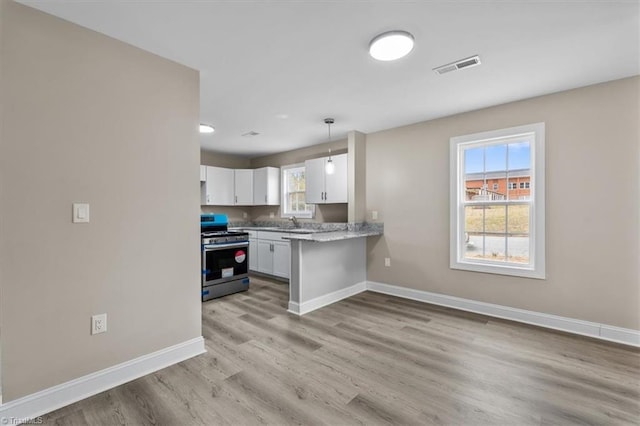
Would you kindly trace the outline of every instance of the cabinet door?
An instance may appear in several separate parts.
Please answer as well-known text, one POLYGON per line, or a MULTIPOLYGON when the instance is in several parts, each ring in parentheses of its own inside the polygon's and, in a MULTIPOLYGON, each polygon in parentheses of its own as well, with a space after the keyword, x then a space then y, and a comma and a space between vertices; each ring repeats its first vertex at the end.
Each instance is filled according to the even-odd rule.
POLYGON ((274 250, 273 255, 273 275, 280 277, 286 278, 290 278, 290 243, 286 242, 274 242, 273 245, 274 250))
POLYGON ((347 166, 348 168, 347 154, 342 154, 340 155, 336 155, 331 157, 335 167, 335 172, 332 174, 325 174, 325 203, 348 203, 348 181, 347 166))
POLYGON ((235 177, 234 185, 235 189, 234 205, 253 205, 254 196, 253 191, 253 179, 254 171, 250 169, 234 169, 235 177))
POLYGON ((324 199, 325 185, 325 158, 314 159, 305 161, 305 167, 306 203, 311 204, 321 204, 325 203, 324 199))
POLYGON ((267 183, 267 205, 280 205, 281 179, 281 172, 280 168, 276 167, 267 167, 267 176, 268 174, 267 183))
POLYGON ((280 169, 276 167, 264 167, 254 170, 254 205, 280 205, 280 169))
POLYGON ((253 239, 249 239, 249 270, 253 271, 257 270, 258 264, 258 245, 257 240, 253 239))
POLYGON ((257 240, 258 250, 258 261, 257 270, 262 273, 273 274, 273 262, 272 241, 267 241, 257 240))
POLYGON ((206 205, 216 205, 220 206, 227 205, 234 205, 234 170, 225 168, 207 166, 207 180, 205 184, 206 188, 206 205))
POLYGON ((266 167, 264 168, 254 169, 253 180, 253 184, 254 194, 253 205, 266 205, 268 200, 268 171, 266 167))
POLYGON ((203 165, 200 165, 200 182, 206 182, 206 169, 207 167, 203 165))

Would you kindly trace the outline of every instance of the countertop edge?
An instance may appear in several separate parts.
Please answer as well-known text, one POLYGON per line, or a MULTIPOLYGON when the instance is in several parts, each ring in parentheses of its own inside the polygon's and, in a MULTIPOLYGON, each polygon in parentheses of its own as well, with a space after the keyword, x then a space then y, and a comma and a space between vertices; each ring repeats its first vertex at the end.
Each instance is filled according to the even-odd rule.
POLYGON ((284 239, 314 242, 328 242, 344 240, 356 238, 363 238, 373 236, 380 236, 384 233, 373 229, 372 231, 334 231, 305 234, 293 234, 281 237, 284 239))

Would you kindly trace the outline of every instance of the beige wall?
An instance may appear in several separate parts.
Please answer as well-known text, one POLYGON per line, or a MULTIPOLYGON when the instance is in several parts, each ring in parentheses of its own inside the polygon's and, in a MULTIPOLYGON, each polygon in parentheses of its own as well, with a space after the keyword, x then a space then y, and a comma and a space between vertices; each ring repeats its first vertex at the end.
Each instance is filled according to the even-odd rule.
POLYGON ((3 398, 7 401, 200 336, 201 317, 198 235, 198 163, 199 73, 115 40, 26 7, 8 1, 2 13, 2 122, 0 143, 0 262, 3 398), (88 202, 91 206, 91 224, 71 224, 71 202, 88 202), (91 314, 108 313, 108 333, 90 336, 91 314))
POLYGON ((204 165, 238 169, 251 168, 250 163, 251 162, 250 158, 239 156, 203 150, 201 150, 200 157, 200 164, 204 165))
POLYGON ((368 280, 628 328, 640 329, 639 237, 639 106, 640 78, 635 77, 490 108, 367 135, 367 211, 370 219, 372 210, 377 210, 385 226, 385 237, 368 242, 368 280), (449 137, 526 124, 546 122, 546 166, 547 280, 537 280, 453 270, 449 268, 449 137), (384 268, 384 257, 392 257, 392 267, 384 268))
MULTIPOLYGON (((347 139, 325 143, 281 153, 252 159, 251 164, 251 168, 257 168, 269 166, 278 167, 299 163, 303 163, 305 160, 327 156, 329 148, 331 149, 333 154, 339 154, 347 152, 347 139)), ((300 222, 347 222, 348 212, 347 204, 330 204, 326 205, 317 205, 314 219, 301 219, 300 222)), ((280 218, 280 206, 264 206, 253 208, 252 219, 257 221, 284 220, 280 218), (272 213, 275 218, 270 218, 272 213)))

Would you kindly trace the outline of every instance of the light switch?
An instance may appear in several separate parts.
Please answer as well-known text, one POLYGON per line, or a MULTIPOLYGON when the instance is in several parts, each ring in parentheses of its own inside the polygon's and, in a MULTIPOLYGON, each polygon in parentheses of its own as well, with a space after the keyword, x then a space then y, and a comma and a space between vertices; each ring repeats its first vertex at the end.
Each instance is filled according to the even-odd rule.
POLYGON ((372 211, 372 220, 377 220, 378 218, 378 211, 372 211))
POLYGON ((73 220, 72 218, 73 223, 89 223, 90 215, 90 208, 89 204, 83 203, 73 203, 73 220))

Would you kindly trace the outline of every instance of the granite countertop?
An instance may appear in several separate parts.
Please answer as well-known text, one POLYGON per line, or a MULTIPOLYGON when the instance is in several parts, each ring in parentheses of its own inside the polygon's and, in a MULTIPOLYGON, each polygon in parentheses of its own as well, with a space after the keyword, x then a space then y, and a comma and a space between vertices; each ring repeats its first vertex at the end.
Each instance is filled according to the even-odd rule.
POLYGON ((312 233, 327 232, 321 229, 298 228, 288 227, 280 227, 258 226, 246 226, 244 227, 237 227, 229 228, 230 231, 240 230, 249 231, 247 230, 260 231, 264 231, 279 232, 299 234, 308 234, 312 233))
POLYGON ((283 237, 283 239, 309 241, 316 242, 327 242, 343 240, 355 238, 360 238, 372 236, 378 236, 383 235, 382 229, 363 229, 365 230, 351 231, 338 231, 320 232, 305 234, 294 234, 283 237))

